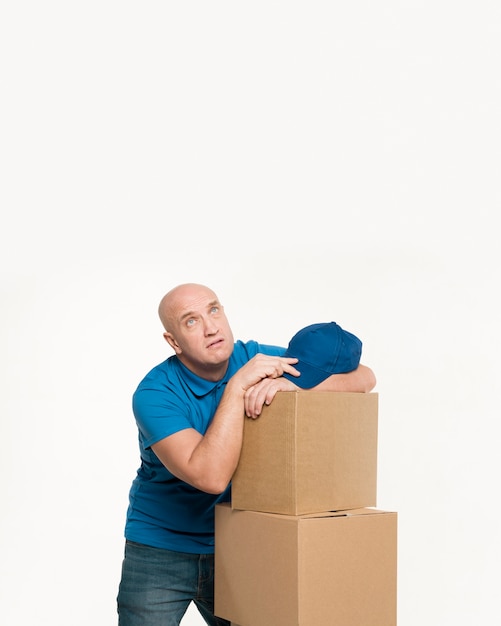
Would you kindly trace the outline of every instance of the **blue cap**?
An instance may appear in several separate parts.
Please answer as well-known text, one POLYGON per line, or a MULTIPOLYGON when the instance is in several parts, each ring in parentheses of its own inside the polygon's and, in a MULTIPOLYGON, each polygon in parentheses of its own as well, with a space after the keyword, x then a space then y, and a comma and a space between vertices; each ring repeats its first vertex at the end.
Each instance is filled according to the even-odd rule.
POLYGON ((308 326, 296 333, 290 341, 284 356, 297 358, 299 362, 293 366, 302 374, 299 378, 286 373, 282 375, 299 387, 306 389, 312 388, 333 374, 346 373, 355 370, 359 365, 363 343, 354 335, 344 330, 335 322, 319 323, 308 326))

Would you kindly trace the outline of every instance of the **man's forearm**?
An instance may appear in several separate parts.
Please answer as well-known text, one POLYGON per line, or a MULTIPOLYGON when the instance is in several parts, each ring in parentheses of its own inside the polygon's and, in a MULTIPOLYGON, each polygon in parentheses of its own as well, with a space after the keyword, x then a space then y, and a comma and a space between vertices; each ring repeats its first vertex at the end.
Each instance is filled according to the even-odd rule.
POLYGON ((376 378, 373 371, 368 367, 360 364, 357 369, 349 373, 337 374, 332 375, 319 384, 313 390, 347 392, 355 392, 366 393, 372 391, 376 384, 376 378))

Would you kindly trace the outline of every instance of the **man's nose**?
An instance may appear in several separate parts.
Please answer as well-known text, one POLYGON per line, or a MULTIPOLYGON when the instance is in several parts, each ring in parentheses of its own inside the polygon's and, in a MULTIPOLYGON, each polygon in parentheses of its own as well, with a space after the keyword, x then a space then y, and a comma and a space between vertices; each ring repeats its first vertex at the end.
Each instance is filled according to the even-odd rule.
POLYGON ((204 322, 205 333, 209 335, 214 334, 216 333, 218 329, 217 325, 213 319, 209 318, 207 318, 204 322))

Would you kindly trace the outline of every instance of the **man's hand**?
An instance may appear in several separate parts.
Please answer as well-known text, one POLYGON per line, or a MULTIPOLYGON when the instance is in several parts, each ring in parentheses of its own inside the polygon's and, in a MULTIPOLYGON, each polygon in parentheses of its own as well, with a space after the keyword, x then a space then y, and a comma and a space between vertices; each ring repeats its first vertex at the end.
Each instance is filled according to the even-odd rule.
POLYGON ((280 377, 278 378, 267 378, 263 379, 245 391, 244 402, 245 412, 246 416, 254 419, 260 416, 263 406, 270 404, 278 391, 294 391, 300 389, 287 378, 280 377))
POLYGON ((243 394, 263 380, 274 380, 280 378, 285 372, 295 376, 301 375, 293 366, 299 360, 294 358, 274 356, 270 356, 259 353, 252 358, 235 373, 227 386, 234 388, 239 388, 243 394))

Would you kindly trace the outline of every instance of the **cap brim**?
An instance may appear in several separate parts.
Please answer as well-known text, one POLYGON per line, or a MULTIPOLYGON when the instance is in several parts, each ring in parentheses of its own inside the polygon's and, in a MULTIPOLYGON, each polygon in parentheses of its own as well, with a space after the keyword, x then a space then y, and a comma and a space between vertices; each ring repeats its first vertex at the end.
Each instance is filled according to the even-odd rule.
POLYGON ((286 378, 302 389, 309 389, 319 384, 328 378, 332 373, 316 368, 305 363, 297 363, 292 366, 302 374, 298 377, 297 377, 287 373, 282 374, 284 378, 286 378))

